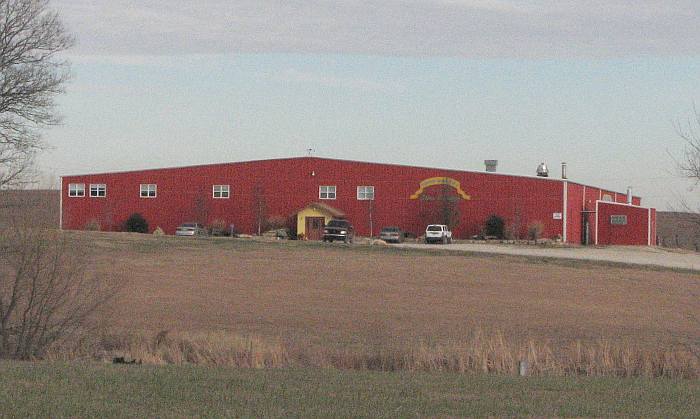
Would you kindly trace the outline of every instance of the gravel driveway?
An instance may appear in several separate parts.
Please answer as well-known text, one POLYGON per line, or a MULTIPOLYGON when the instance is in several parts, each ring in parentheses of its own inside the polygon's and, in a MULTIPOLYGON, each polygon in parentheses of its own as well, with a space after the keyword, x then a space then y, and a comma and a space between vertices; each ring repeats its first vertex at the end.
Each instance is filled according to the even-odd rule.
POLYGON ((616 262, 637 265, 647 265, 686 269, 700 271, 700 253, 681 250, 652 247, 613 246, 596 248, 592 247, 577 247, 555 248, 531 246, 495 244, 454 243, 449 245, 431 245, 415 243, 403 243, 394 246, 427 249, 441 249, 454 251, 480 252, 512 255, 559 258, 589 260, 616 262))

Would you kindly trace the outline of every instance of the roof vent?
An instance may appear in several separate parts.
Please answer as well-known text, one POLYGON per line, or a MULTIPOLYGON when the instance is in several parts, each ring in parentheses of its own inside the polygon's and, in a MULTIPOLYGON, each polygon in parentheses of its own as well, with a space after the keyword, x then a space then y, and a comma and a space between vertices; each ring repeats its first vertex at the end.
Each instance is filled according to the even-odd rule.
POLYGON ((498 161, 499 160, 484 160, 485 168, 486 172, 496 172, 498 161))
POLYGON ((549 172, 547 167, 545 163, 543 161, 537 168, 537 176, 542 177, 547 177, 549 176, 549 172))

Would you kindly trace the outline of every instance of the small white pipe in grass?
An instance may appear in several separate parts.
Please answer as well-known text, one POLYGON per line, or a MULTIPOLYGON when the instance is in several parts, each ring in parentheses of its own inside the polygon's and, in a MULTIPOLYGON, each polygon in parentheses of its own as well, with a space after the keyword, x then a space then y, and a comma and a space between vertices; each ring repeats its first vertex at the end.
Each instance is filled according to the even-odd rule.
POLYGON ((521 376, 527 376, 528 372, 528 363, 526 360, 522 360, 518 362, 518 375, 521 376))

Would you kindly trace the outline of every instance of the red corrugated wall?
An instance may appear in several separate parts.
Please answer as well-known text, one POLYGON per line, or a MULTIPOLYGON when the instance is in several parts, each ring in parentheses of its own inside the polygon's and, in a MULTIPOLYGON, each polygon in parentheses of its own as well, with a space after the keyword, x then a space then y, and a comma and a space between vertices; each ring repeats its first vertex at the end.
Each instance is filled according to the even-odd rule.
MULTIPOLYGON (((525 238, 529 223, 540 221, 544 224, 544 237, 554 237, 561 234, 561 220, 552 220, 552 213, 562 211, 562 183, 554 180, 460 171, 313 158, 297 158, 201 166, 63 177, 63 227, 67 229, 81 229, 94 218, 107 230, 118 230, 130 213, 139 212, 148 220, 151 230, 158 226, 171 234, 181 222, 204 219, 207 224, 216 219, 235 224, 240 231, 252 233, 258 228, 255 219, 255 191, 260 190, 265 198, 268 216, 288 217, 312 202, 319 202, 318 189, 321 184, 337 186, 337 199, 321 201, 345 212, 361 235, 369 235, 369 201, 356 200, 357 186, 374 186, 375 193, 372 212, 374 235, 382 226, 397 225, 419 235, 431 220, 429 213, 439 212, 439 202, 408 199, 418 190, 420 181, 433 177, 450 177, 460 182, 463 190, 472 197, 469 201, 460 200, 456 205, 460 215, 454 234, 460 238, 479 234, 486 218, 493 214, 501 216, 525 238), (90 183, 107 183, 107 198, 69 198, 68 183, 85 183, 88 196, 90 183), (139 198, 139 186, 142 182, 158 184, 158 198, 139 198), (230 184, 231 199, 212 199, 213 184, 230 184)), ((440 185, 426 188, 426 195, 438 196, 442 193, 440 185)))
MULTIPOLYGON (((596 202, 608 195, 613 202, 626 203, 626 194, 620 193, 586 185, 582 185, 574 182, 568 182, 568 203, 567 242, 574 244, 583 243, 584 237, 585 220, 588 220, 589 236, 589 244, 595 243, 596 225, 597 220, 596 213, 596 202)), ((632 203, 638 207, 641 203, 641 198, 635 196, 632 203)))
POLYGON ((583 186, 572 182, 566 182, 567 192, 567 226, 566 239, 567 243, 577 244, 581 242, 581 231, 582 221, 581 204, 583 197, 583 186))
MULTIPOLYGON (((373 235, 383 226, 397 225, 420 236, 428 223, 441 221, 429 215, 439 212, 440 200, 409 199, 419 188, 419 182, 432 177, 447 177, 460 181, 462 190, 472 199, 456 201, 459 220, 454 229, 455 237, 464 238, 481 233, 485 219, 494 214, 504 218, 507 226, 521 237, 526 237, 528 226, 534 222, 543 222, 545 237, 553 238, 562 235, 562 220, 554 219, 553 214, 563 212, 563 184, 561 180, 487 173, 404 166, 307 157, 113 173, 63 177, 63 229, 82 229, 93 219, 99 222, 104 230, 119 230, 129 215, 138 211, 146 218, 152 231, 158 226, 171 235, 181 222, 198 221, 208 224, 218 219, 235 226, 240 232, 253 233, 257 232, 256 211, 256 195, 264 197, 267 216, 289 217, 312 202, 323 202, 346 213, 360 235, 370 235, 370 201, 357 200, 357 186, 374 186, 375 199, 372 203, 373 235), (141 183, 158 185, 158 198, 139 198, 139 187, 141 183), (68 197, 68 183, 85 183, 87 197, 79 198, 68 197), (214 184, 230 185, 230 199, 213 199, 211 190, 214 184), (337 200, 319 200, 320 185, 337 186, 337 200), (90 183, 107 184, 106 198, 89 198, 90 183)), ((581 185, 569 182, 568 217, 569 243, 580 243, 581 202, 594 198, 589 190, 584 198, 581 185)), ((441 185, 426 188, 424 196, 438 197, 443 194, 441 185)), ((448 188, 447 193, 456 196, 455 190, 448 188)))
MULTIPOLYGON (((602 201, 598 203, 598 245, 647 245, 650 238, 649 230, 650 226, 650 209, 624 204, 619 204, 602 201), (627 225, 613 225, 610 220, 612 215, 627 215, 627 225)), ((655 238, 654 228, 655 229, 653 215, 651 219, 652 234, 655 238)), ((654 238, 651 240, 654 245, 654 238)))

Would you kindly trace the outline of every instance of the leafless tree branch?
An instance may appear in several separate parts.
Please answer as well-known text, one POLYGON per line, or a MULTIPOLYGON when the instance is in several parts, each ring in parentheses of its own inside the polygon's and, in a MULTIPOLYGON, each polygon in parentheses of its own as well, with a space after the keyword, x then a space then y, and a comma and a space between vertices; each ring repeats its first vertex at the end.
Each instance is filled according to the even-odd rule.
POLYGON ((34 154, 44 146, 41 135, 41 129, 59 123, 61 117, 56 113, 54 98, 64 92, 64 86, 69 76, 69 63, 58 55, 73 45, 74 40, 68 32, 56 12, 49 9, 48 0, 0 0, 0 188, 14 187, 26 180, 32 166, 34 154))
POLYGON ((87 271, 90 258, 89 246, 75 237, 67 236, 62 232, 18 225, 3 231, 0 235, 0 358, 30 359, 41 356, 49 345, 87 327, 93 314, 115 296, 119 285, 113 278, 96 277, 87 271))
POLYGON ((694 181, 696 185, 700 182, 700 114, 694 104, 693 107, 693 116, 688 119, 685 123, 676 123, 676 130, 677 134, 685 143, 685 145, 682 156, 676 163, 681 175, 694 181))

